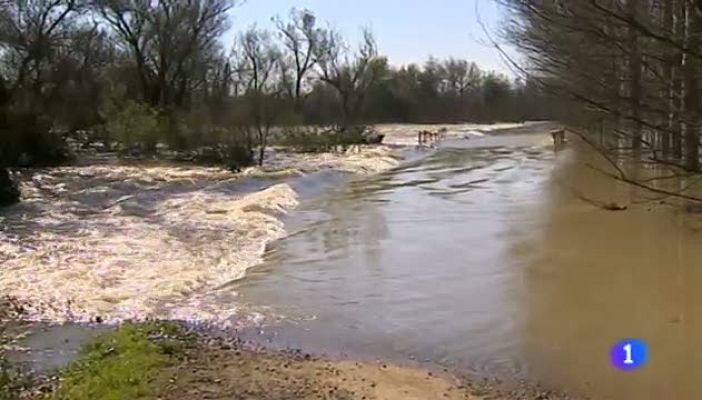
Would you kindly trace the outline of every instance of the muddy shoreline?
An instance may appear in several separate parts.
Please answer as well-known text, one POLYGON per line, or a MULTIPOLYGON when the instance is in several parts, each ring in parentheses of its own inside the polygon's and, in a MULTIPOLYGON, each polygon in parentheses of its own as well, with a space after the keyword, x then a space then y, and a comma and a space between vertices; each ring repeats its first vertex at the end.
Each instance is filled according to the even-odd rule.
MULTIPOLYGON (((180 333, 170 338, 186 344, 187 353, 178 356, 178 361, 159 372, 159 377, 154 383, 156 394, 145 398, 174 399, 229 398, 251 398, 272 400, 295 399, 360 399, 373 400, 414 399, 418 400, 440 398, 448 399, 557 400, 575 400, 580 398, 550 390, 534 383, 503 381, 499 379, 480 378, 436 366, 429 360, 392 360, 353 356, 341 353, 334 355, 281 345, 286 341, 278 334, 276 340, 259 328, 252 327, 234 331, 176 321, 160 321, 178 328, 180 333)), ((55 391, 61 386, 63 370, 81 358, 82 349, 101 337, 118 331, 123 325, 92 324, 88 325, 60 325, 28 324, 5 320, 11 327, 8 332, 22 338, 9 341, 9 361, 16 384, 13 388, 20 399, 37 399, 55 391), (43 340, 36 335, 51 339, 52 343, 44 343, 44 349, 30 348, 43 340)), ((135 325, 148 327, 151 323, 146 322, 135 325)))
MULTIPOLYGON (((560 393, 553 392, 525 382, 507 385, 498 380, 479 379, 466 375, 458 375, 453 371, 410 360, 401 361, 353 357, 345 354, 332 355, 307 351, 297 348, 286 348, 267 340, 256 340, 250 332, 239 332, 233 336, 225 332, 198 329, 196 336, 200 345, 205 345, 197 353, 197 357, 207 359, 207 366, 192 374, 188 373, 190 381, 202 381, 203 375, 207 377, 205 381, 216 382, 222 378, 218 371, 238 363, 234 376, 252 377, 266 390, 259 393, 249 393, 260 399, 282 399, 281 393, 289 394, 291 390, 297 392, 293 398, 368 399, 426 399, 443 398, 450 399, 563 400, 576 398, 560 393), (296 370, 295 377, 291 376, 293 382, 303 383, 302 387, 289 384, 288 369, 296 370)), ((165 393, 178 393, 178 389, 183 387, 181 382, 168 389, 165 393)))
MULTIPOLYGON (((346 352, 338 348, 321 348, 291 341, 286 331, 287 322, 283 322, 263 327, 246 327, 238 330, 233 334, 229 331, 223 331, 216 328, 197 328, 198 333, 217 343, 227 343, 232 340, 263 356, 286 357, 291 355, 311 358, 334 365, 346 365, 351 364, 375 367, 379 366, 390 367, 428 377, 438 377, 449 381, 462 393, 472 399, 537 400, 583 400, 583 398, 551 388, 546 387, 538 382, 513 379, 509 377, 487 377, 459 369, 442 366, 432 359, 419 356, 406 358, 396 357, 388 357, 354 351, 346 352)), ((423 398, 442 398, 439 396, 429 396, 423 398)))

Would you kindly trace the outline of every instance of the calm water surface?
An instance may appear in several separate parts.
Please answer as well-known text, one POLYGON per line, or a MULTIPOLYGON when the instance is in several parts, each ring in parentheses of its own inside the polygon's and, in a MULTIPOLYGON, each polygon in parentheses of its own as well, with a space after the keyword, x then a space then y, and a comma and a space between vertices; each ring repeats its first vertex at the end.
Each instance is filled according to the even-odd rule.
POLYGON ((291 217, 291 226, 306 228, 273 246, 267 262, 234 285, 244 302, 267 306, 270 312, 288 317, 289 322, 267 328, 280 333, 277 341, 309 349, 403 360, 429 360, 433 364, 482 377, 536 381, 558 389, 608 399, 701 399, 699 377, 702 373, 702 246, 695 218, 658 203, 644 202, 646 195, 609 179, 585 165, 593 159, 575 146, 555 154, 547 133, 496 136, 449 143, 421 162, 411 163, 385 174, 340 185, 320 198, 306 202, 291 217), (650 363, 638 373, 616 372, 609 364, 609 347, 624 337, 639 337, 648 341, 651 351, 650 363), (582 195, 601 202, 618 201, 631 206, 624 212, 603 211, 581 200, 582 195))

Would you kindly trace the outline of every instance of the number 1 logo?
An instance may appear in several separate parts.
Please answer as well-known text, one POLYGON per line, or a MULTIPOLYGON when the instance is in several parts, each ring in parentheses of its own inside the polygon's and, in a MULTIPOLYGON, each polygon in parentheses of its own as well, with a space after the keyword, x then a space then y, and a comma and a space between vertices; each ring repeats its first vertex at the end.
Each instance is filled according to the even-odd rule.
POLYGON ((610 359, 613 366, 618 369, 625 371, 631 371, 636 370, 644 366, 648 360, 648 348, 646 342, 640 339, 631 338, 620 341, 613 346, 610 351, 610 359))
POLYGON ((631 343, 629 343, 623 346, 626 355, 625 358, 623 362, 625 365, 631 365, 635 364, 632 358, 632 347, 631 343))

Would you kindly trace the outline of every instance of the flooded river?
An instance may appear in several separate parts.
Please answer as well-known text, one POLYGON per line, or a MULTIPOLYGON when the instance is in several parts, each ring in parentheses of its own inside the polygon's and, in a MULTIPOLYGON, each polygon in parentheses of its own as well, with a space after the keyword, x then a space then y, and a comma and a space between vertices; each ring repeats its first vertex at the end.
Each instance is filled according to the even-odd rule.
POLYGON ((341 351, 359 356, 421 361, 480 377, 541 382, 552 388, 602 399, 693 399, 702 397, 697 376, 702 360, 702 313, 702 236, 693 218, 657 201, 645 201, 649 195, 616 182, 585 165, 592 160, 574 146, 555 154, 550 136, 544 133, 497 136, 448 142, 428 158, 370 178, 354 179, 314 200, 304 201, 288 222, 305 230, 272 245, 266 261, 233 286, 243 302, 266 306, 269 312, 292 320, 265 328, 275 343, 336 354, 341 351), (643 338, 650 346, 650 363, 640 372, 617 372, 609 363, 609 349, 615 342, 628 337, 643 338), (615 201, 629 206, 628 211, 608 212, 581 199, 585 197, 604 203, 615 201))
MULTIPOLYGON (((107 166, 74 167, 38 172, 25 185, 25 202, 5 211, 0 220, 0 291, 32 304, 28 317, 49 322, 119 321, 128 318, 186 319, 190 321, 264 323, 254 334, 273 346, 421 364, 475 377, 542 384, 549 388, 599 399, 702 399, 697 373, 702 357, 702 221, 667 199, 618 182, 597 171, 603 162, 577 142, 556 153, 545 127, 533 126, 520 133, 502 132, 486 136, 453 134, 439 149, 408 153, 409 159, 394 169, 374 175, 359 176, 325 168, 317 172, 272 179, 234 177, 225 171, 192 168, 107 166), (638 372, 619 372, 610 365, 609 350, 619 340, 634 337, 649 342, 650 362, 638 372), (607 211, 592 204, 627 205, 626 211, 607 211), (283 218, 280 213, 299 204, 298 208, 283 218)), ((44 330, 28 340, 27 347, 46 348, 68 336, 80 342, 80 325, 44 330)), ((58 365, 69 357, 41 358, 35 352, 31 362, 58 365)), ((373 159, 355 155, 352 164, 366 168, 373 159)), ((650 185, 686 185, 695 183, 659 180, 650 185)), ((325 160, 332 168, 350 160, 325 160)))

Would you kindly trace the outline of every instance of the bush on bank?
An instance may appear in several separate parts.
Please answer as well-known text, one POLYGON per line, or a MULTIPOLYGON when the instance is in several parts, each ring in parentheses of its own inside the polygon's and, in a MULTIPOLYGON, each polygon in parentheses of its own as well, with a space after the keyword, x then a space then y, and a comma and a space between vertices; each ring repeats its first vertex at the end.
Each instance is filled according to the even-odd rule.
POLYGON ((288 147, 296 151, 307 153, 314 153, 344 150, 351 146, 356 145, 365 144, 367 127, 363 126, 356 126, 343 129, 323 128, 289 128, 281 132, 275 143, 282 146, 288 147))

